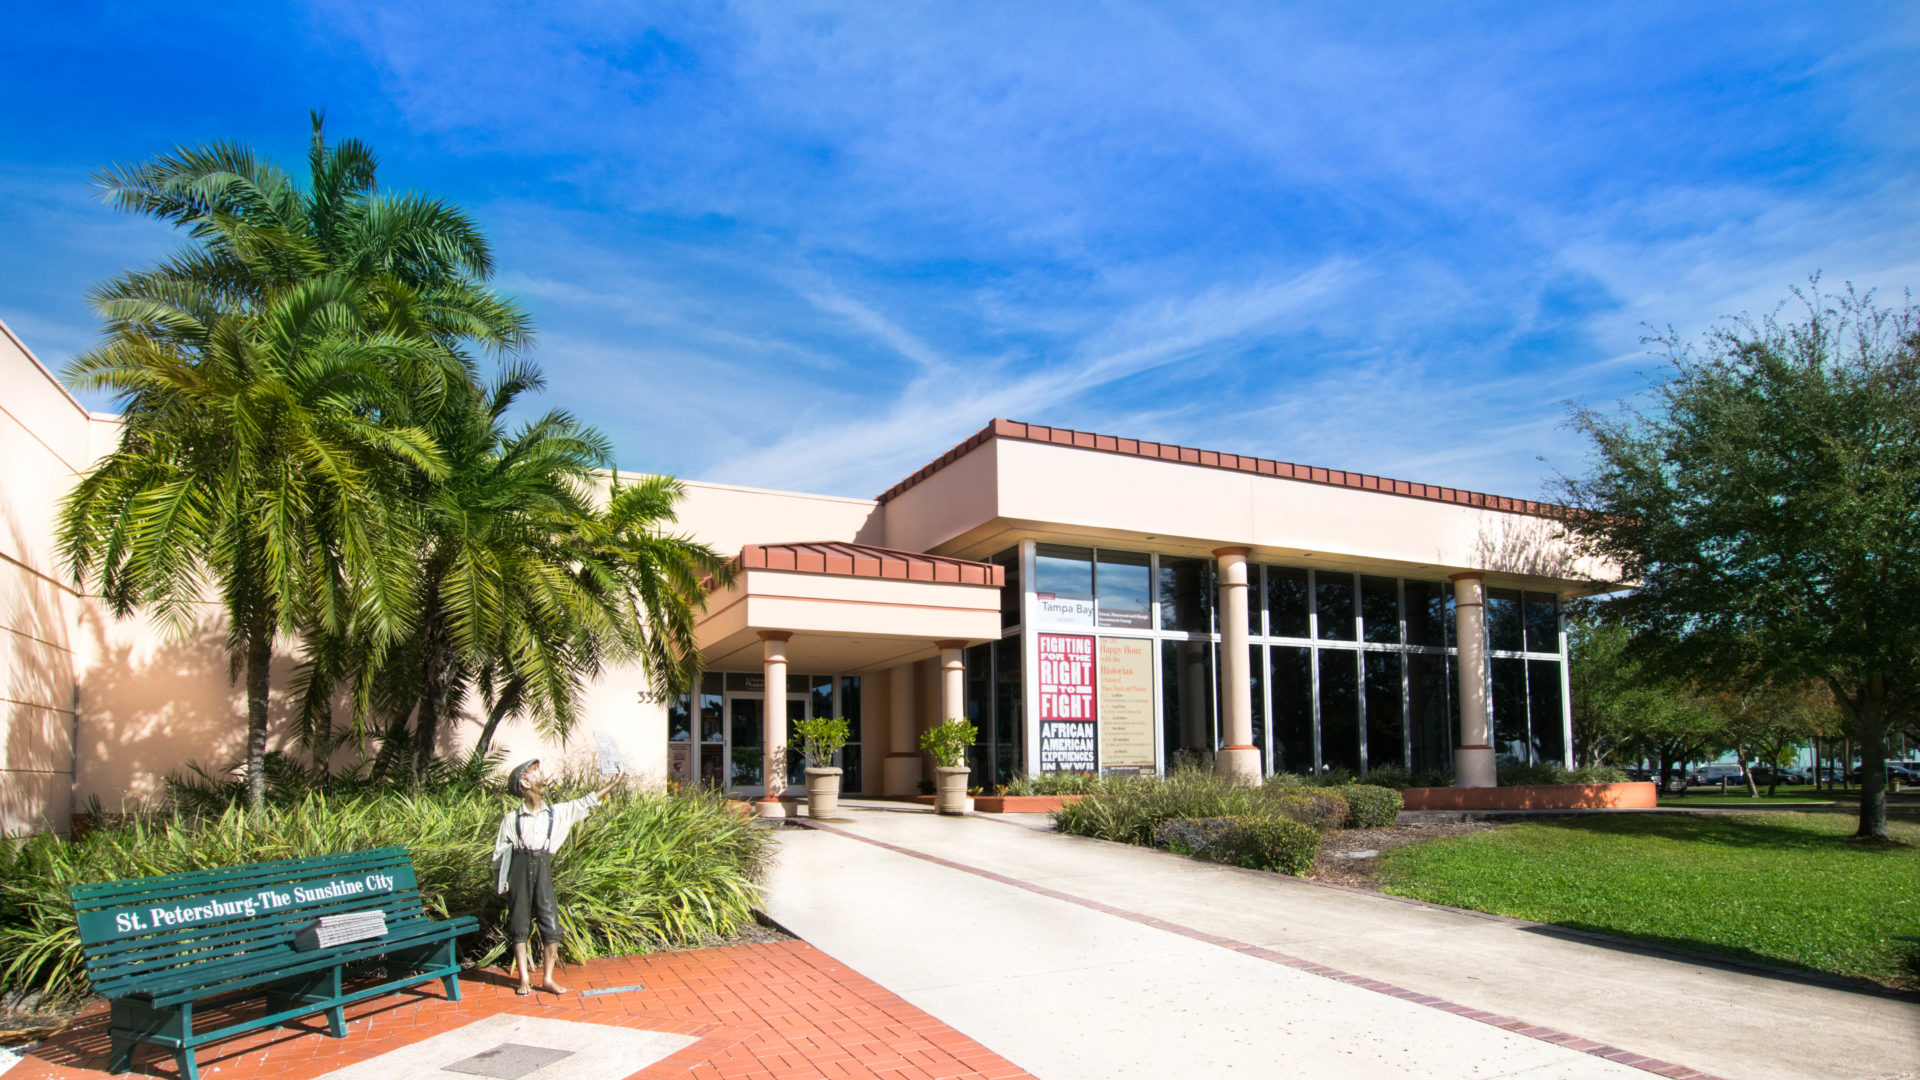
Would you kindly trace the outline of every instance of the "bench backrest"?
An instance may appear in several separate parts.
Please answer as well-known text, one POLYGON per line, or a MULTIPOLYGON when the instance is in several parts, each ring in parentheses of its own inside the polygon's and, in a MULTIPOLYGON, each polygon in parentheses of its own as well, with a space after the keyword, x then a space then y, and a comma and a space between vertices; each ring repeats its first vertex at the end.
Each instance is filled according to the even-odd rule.
POLYGON ((423 915, 410 856, 404 847, 388 848, 275 861, 81 886, 71 890, 87 970, 96 990, 109 997, 131 992, 157 973, 269 949, 287 950, 295 934, 318 916, 376 909, 384 911, 389 922, 423 915))

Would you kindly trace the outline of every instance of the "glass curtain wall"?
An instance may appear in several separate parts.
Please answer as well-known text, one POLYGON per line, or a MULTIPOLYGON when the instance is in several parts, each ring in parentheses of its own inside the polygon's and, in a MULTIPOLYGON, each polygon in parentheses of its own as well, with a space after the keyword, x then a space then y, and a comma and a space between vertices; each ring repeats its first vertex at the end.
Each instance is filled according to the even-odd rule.
MULTIPOLYGON (((1308 773, 1341 767, 1358 774, 1385 764, 1421 771, 1450 769, 1459 720, 1459 678, 1452 583, 1275 565, 1249 566, 1250 669, 1254 738, 1268 770, 1308 773)), ((1150 647, 1159 766, 1202 760, 1222 746, 1216 564, 1213 559, 1038 543, 1034 548, 1033 632, 1137 638, 1150 647)), ((1495 590, 1488 590, 1490 685, 1495 733, 1503 760, 1561 762, 1565 753, 1559 610, 1553 595, 1495 590)), ((996 703, 1020 700, 1019 674, 996 662, 991 680, 996 703)), ((1008 660, 1019 657, 1009 638, 1001 647, 1008 660)))
MULTIPOLYGON (((1269 770, 1307 773, 1342 767, 1358 774, 1386 764, 1418 771, 1450 769, 1459 715, 1459 680, 1452 585, 1447 583, 1280 566, 1252 567, 1250 597, 1264 608, 1250 613, 1256 656, 1264 648, 1267 702, 1255 704, 1255 713, 1271 725, 1269 770)), ((1503 761, 1561 762, 1565 753, 1558 605, 1553 595, 1489 589, 1487 614, 1495 736, 1503 761)))

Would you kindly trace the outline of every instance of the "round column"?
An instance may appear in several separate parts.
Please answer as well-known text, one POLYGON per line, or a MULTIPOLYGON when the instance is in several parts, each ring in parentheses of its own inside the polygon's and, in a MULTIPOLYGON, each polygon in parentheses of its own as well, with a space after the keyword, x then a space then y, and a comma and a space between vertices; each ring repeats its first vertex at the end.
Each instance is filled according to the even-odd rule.
POLYGON ((763 768, 764 796, 755 803, 756 814, 761 817, 777 818, 786 816, 780 800, 786 787, 787 644, 792 634, 784 631, 761 631, 759 635, 763 642, 764 703, 763 708, 763 768))
POLYGON ((1470 572, 1452 575, 1455 593, 1456 633, 1460 679, 1460 732, 1454 755, 1456 787, 1497 787, 1495 752, 1491 744, 1490 705, 1488 694, 1488 661, 1485 644, 1484 588, 1483 573, 1470 572))
POLYGON ((941 722, 951 718, 966 719, 965 704, 965 672, 962 652, 966 645, 965 641, 948 640, 935 642, 940 654, 941 676, 941 722))
POLYGON ((920 783, 923 777, 923 759, 918 747, 918 726, 916 722, 917 683, 914 663, 905 663, 892 668, 889 673, 889 753, 885 756, 883 781, 885 793, 890 796, 912 796, 920 793, 920 783))
POLYGON ((1253 785, 1261 782, 1261 753, 1253 741, 1251 688, 1249 673, 1249 574, 1246 547, 1223 547, 1213 551, 1218 567, 1218 607, 1221 638, 1221 696, 1223 745, 1216 755, 1216 772, 1238 784, 1253 785))

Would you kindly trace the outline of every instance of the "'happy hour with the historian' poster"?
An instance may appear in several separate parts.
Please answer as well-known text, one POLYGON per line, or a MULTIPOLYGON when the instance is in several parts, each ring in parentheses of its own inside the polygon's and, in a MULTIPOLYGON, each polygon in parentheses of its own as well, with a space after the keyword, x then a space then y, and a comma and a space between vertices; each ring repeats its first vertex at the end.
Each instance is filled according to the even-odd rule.
POLYGON ((1139 639, 1104 637, 1099 639, 1098 694, 1100 705, 1100 763, 1106 768, 1136 767, 1151 773, 1155 766, 1153 675, 1153 642, 1139 639))
POLYGON ((1040 741, 1039 766, 1041 772, 1095 772, 1098 767, 1096 740, 1095 639, 1090 636, 1039 634, 1037 638, 1040 741))

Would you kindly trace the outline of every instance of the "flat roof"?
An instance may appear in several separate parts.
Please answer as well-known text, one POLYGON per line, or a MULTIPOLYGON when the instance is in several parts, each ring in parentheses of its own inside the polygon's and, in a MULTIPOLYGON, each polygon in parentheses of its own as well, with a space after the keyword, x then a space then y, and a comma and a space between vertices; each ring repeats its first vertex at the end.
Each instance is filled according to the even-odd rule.
POLYGON ((1556 504, 1243 455, 995 418, 966 440, 876 497, 879 504, 887 503, 993 438, 1013 439, 1254 474, 1515 513, 1562 518, 1577 513, 1573 509, 1556 504))

